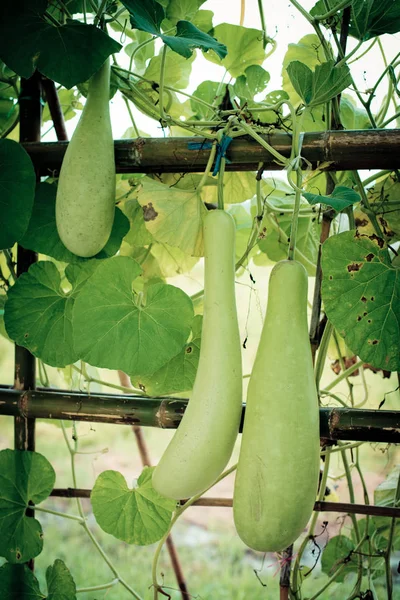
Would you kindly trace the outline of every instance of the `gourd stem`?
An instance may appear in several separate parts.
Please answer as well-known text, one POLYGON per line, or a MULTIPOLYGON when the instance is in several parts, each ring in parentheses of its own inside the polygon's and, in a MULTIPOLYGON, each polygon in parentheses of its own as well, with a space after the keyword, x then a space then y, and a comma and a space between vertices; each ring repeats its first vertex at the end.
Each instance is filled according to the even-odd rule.
POLYGON ((200 181, 196 189, 197 193, 199 193, 204 186, 210 173, 215 157, 217 146, 217 142, 218 141, 214 140, 207 163, 206 168, 200 181))
POLYGON ((290 238, 288 256, 288 260, 294 260, 296 247, 297 236, 298 226, 299 214, 301 198, 302 173, 300 167, 296 171, 296 183, 297 189, 295 193, 295 201, 294 208, 291 225, 290 238))
POLYGON ((218 176, 218 209, 223 210, 224 210, 224 176, 226 161, 224 157, 222 157, 220 162, 220 166, 218 176))

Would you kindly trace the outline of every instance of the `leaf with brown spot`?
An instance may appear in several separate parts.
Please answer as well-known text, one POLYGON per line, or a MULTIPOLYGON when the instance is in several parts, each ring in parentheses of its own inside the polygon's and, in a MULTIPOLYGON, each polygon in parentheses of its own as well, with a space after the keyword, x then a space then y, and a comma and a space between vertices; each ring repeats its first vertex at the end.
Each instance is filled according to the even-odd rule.
POLYGON ((138 194, 138 202, 143 207, 146 226, 156 241, 180 248, 184 252, 192 256, 203 256, 203 241, 202 222, 207 210, 196 192, 183 190, 165 185, 146 177, 142 184, 142 188, 138 194))
POLYGON ((323 280, 322 285, 322 296, 327 316, 337 330, 341 332, 348 347, 365 362, 370 364, 375 368, 393 371, 400 370, 400 270, 392 267, 388 250, 379 246, 371 236, 349 231, 331 237, 323 244, 322 259, 323 280), (362 265, 357 269, 349 269, 350 265, 362 265))
POLYGON ((381 226, 384 235, 388 242, 392 243, 396 241, 400 240, 400 207, 392 204, 391 203, 400 201, 400 183, 394 174, 389 174, 376 182, 375 185, 368 190, 368 198, 372 209, 377 215, 378 221, 381 226))

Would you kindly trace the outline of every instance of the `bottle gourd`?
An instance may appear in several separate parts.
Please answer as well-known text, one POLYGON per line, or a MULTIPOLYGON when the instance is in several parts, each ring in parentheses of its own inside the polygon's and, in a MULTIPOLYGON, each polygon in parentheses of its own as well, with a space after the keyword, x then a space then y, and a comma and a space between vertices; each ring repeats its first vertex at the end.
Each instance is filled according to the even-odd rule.
POLYGON ((229 461, 238 433, 242 408, 242 376, 241 349, 235 298, 235 225, 232 216, 222 210, 212 210, 205 216, 203 229, 204 233, 205 266, 204 309, 199 363, 192 394, 180 425, 153 473, 153 487, 164 496, 179 499, 190 497, 212 485, 229 461))
POLYGON ((90 78, 87 99, 81 117, 69 144, 61 167, 56 200, 56 222, 59 235, 66 248, 80 257, 91 257, 98 253, 106 245, 113 225, 115 206, 115 170, 114 147, 109 110, 110 63, 108 58, 103 66, 90 78))
POLYGON ((236 529, 242 541, 254 550, 265 552, 281 551, 294 542, 304 529, 311 515, 317 492, 320 462, 319 433, 319 410, 307 326, 307 290, 308 280, 306 270, 299 262, 286 260, 276 264, 271 273, 269 287, 267 312, 249 384, 242 440, 235 483, 233 506, 236 529))

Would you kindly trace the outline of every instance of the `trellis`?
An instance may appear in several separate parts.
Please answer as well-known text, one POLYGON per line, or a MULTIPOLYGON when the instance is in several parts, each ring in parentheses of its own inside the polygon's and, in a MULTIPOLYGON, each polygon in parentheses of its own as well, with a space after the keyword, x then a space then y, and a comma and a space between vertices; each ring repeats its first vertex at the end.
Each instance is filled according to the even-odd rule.
MULTIPOLYGON (((179 424, 188 400, 173 398, 152 398, 135 395, 95 394, 35 388, 35 359, 26 349, 15 345, 15 386, 0 386, 0 414, 14 418, 15 449, 35 451, 35 422, 36 418, 76 420, 167 428, 176 428, 179 424)), ((329 171, 365 169, 399 169, 400 129, 387 130, 335 131, 305 133, 301 154, 313 168, 329 171)), ((32 159, 38 177, 58 173, 67 144, 67 138, 54 84, 36 73, 29 79, 21 79, 20 112, 20 141, 32 159), (59 142, 51 143, 40 142, 42 88, 44 88, 59 142)), ((118 173, 151 173, 204 171, 209 155, 210 141, 200 137, 180 138, 119 140, 115 142, 116 169, 118 173)), ((326 446, 341 440, 400 443, 400 411, 372 410, 325 407, 320 409, 320 425, 321 439, 326 446)), ((277 170, 282 168, 264 148, 251 138, 245 136, 234 139, 227 152, 227 171, 254 171, 262 162, 264 170, 277 170)), ((326 502, 316 502, 314 510, 387 516, 400 518, 400 508, 326 502)), ((289 156, 291 149, 291 134, 270 131, 263 135, 266 141, 285 156, 289 156)), ((18 246, 16 270, 18 276, 25 272, 37 259, 36 253, 18 246)), ((68 489, 54 489, 52 495, 64 497, 90 497, 90 490, 68 489)), ((196 505, 232 506, 231 499, 203 498, 196 505)), ((316 322, 311 328, 310 340, 315 344, 316 322)))

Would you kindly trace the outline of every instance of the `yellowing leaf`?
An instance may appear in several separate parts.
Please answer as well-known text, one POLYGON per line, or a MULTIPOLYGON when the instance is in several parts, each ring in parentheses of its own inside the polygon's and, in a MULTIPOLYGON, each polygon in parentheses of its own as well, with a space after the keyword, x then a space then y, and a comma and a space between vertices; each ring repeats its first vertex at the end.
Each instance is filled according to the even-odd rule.
POLYGON ((207 211, 197 192, 180 190, 175 188, 171 188, 158 182, 147 179, 143 183, 142 189, 138 194, 138 200, 143 209, 144 218, 147 228, 156 240, 179 248, 184 252, 193 256, 203 256, 203 241, 202 220, 207 211))

